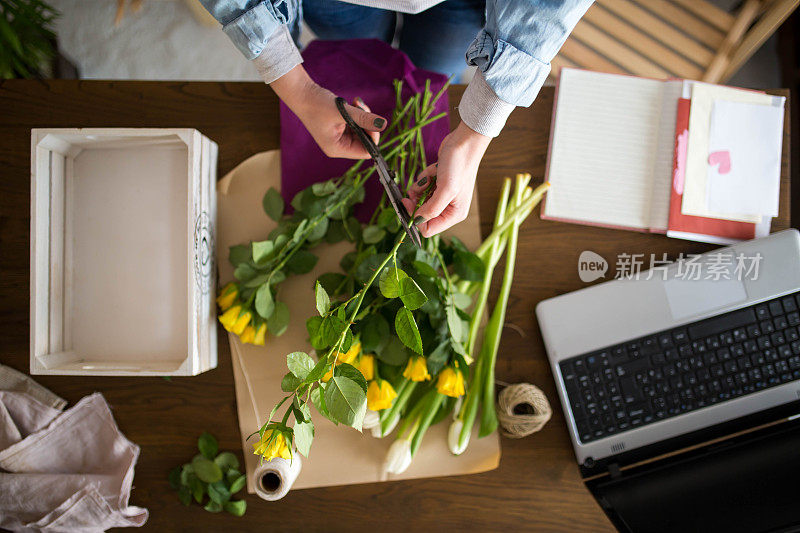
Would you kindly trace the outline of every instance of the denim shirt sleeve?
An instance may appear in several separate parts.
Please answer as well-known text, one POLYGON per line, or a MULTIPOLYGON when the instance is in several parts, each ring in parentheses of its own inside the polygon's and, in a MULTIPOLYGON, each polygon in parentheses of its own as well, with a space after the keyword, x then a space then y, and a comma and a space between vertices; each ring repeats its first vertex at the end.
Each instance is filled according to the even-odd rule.
POLYGON ((478 35, 467 51, 467 62, 479 68, 464 94, 459 107, 462 120, 475 131, 493 137, 498 135, 514 106, 530 107, 550 72, 550 61, 556 54, 576 24, 591 4, 592 0, 487 0, 485 27, 478 35))
POLYGON ((249 60, 253 60, 259 72, 266 83, 271 83, 303 61, 291 37, 287 25, 299 15, 296 2, 289 0, 199 0, 209 13, 222 24, 223 30, 240 52, 249 60))

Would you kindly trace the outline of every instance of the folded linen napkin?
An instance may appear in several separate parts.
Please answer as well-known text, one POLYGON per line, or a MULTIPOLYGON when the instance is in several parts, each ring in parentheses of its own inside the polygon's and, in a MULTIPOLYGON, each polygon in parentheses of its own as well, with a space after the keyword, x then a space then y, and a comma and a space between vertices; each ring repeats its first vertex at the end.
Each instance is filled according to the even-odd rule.
MULTIPOLYGON (((149 516, 146 509, 128 505, 135 465, 140 449, 124 437, 117 427, 107 403, 101 394, 96 393, 86 397, 65 412, 45 403, 27 392, 0 391, 0 527, 16 531, 79 532, 98 532, 113 527, 142 526, 149 516)), ((6 367, 0 366, 0 377, 6 367)))

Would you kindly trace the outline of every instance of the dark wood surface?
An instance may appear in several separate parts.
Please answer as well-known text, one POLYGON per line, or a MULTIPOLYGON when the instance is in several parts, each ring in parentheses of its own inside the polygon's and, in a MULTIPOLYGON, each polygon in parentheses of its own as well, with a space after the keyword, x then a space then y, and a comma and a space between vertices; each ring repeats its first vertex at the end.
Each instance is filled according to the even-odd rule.
MULTIPOLYGON (((503 382, 533 382, 545 391, 554 407, 554 417, 540 433, 521 440, 502 439, 502 459, 498 470, 477 475, 294 491, 277 504, 247 496, 249 506, 245 518, 209 514, 197 506, 183 507, 165 479, 169 470, 194 456, 197 436, 207 429, 218 437, 222 448, 241 454, 229 348, 220 329, 219 368, 191 378, 37 377, 38 381, 72 403, 95 390, 104 393, 123 433, 142 448, 130 503, 149 508, 151 515, 145 529, 156 531, 211 530, 347 530, 355 528, 468 530, 607 531, 614 529, 581 482, 533 311, 537 301, 583 287, 577 275, 577 258, 582 250, 594 250, 614 264, 618 253, 667 254, 671 257, 708 250, 710 246, 655 235, 543 221, 532 215, 521 231, 516 274, 496 374, 503 382)), ((220 145, 219 177, 252 154, 278 147, 278 104, 274 95, 263 83, 71 81, 0 81, 0 347, 0 361, 26 373, 29 368, 29 289, 30 127, 195 127, 220 145)), ((484 236, 491 223, 501 178, 528 171, 540 182, 544 174, 554 91, 546 87, 530 109, 516 109, 502 134, 492 143, 481 165, 478 182, 484 236)), ((789 227, 788 125, 784 137, 782 200, 777 228, 789 227)), ((451 107, 460 97, 462 86, 451 89, 451 107)))

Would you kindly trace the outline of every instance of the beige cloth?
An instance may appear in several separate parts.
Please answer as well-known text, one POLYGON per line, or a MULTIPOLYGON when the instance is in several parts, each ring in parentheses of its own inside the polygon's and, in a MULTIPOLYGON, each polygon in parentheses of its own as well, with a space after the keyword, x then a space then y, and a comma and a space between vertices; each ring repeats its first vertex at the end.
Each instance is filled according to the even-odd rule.
MULTIPOLYGON (((259 428, 275 403, 283 397, 280 386, 281 378, 287 372, 285 354, 300 350, 312 353, 304 323, 308 317, 315 315, 314 280, 324 272, 339 271, 338 263, 349 248, 349 242, 331 245, 322 244, 313 249, 320 259, 314 270, 306 275, 288 277, 280 289, 279 299, 288 303, 291 319, 287 330, 282 337, 267 337, 266 346, 242 345, 236 336, 229 334, 233 362, 238 414, 248 478, 248 492, 255 493, 254 473, 259 462, 247 437, 259 428)), ((270 186, 280 190, 280 150, 258 153, 241 163, 218 183, 218 262, 222 284, 233 279, 233 270, 227 258, 229 246, 252 240, 264 240, 276 224, 263 213, 261 199, 270 186)), ((309 459, 303 459, 303 466, 293 489, 385 481, 382 466, 389 447, 395 439, 394 434, 382 439, 373 438, 368 430, 362 434, 351 428, 336 426, 312 409, 315 426, 315 437, 309 459)), ((500 457, 500 445, 497 433, 478 439, 476 429, 466 452, 457 457, 450 454, 447 443, 448 420, 430 428, 410 467, 403 474, 389 476, 389 479, 407 479, 477 473, 497 468, 500 457)), ((480 243, 478 203, 475 197, 467 219, 454 228, 453 232, 472 250, 480 243)))
MULTIPOLYGON (((98 393, 85 397, 72 408, 62 413, 61 409, 46 404, 27 391, 0 391, 0 527, 16 531, 76 532, 83 533, 102 531, 112 527, 139 526, 144 524, 148 516, 146 509, 127 505, 139 448, 124 437, 117 427, 105 399, 98 393)), ((0 364, 0 384, 10 374, 0 364)), ((40 387, 26 376, 22 375, 29 384, 32 391, 40 387)), ((59 398, 43 388, 49 394, 34 393, 41 397, 59 398)))

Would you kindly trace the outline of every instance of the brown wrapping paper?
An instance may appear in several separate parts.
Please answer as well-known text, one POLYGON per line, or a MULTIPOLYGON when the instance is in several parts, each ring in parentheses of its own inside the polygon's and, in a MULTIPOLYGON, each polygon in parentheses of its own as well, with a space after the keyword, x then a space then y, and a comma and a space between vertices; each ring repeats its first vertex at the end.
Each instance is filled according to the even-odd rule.
MULTIPOLYGON (((316 431, 309 459, 304 459, 303 468, 294 485, 295 489, 374 482, 390 479, 407 479, 477 473, 497 468, 500 456, 499 437, 495 434, 479 439, 474 430, 467 452, 457 457, 450 454, 447 444, 448 419, 430 428, 410 467, 403 474, 384 476, 382 466, 387 450, 395 439, 394 433, 382 439, 373 438, 368 430, 362 433, 344 426, 337 427, 312 409, 316 431)), ((263 424, 271 409, 283 396, 279 383, 286 371, 285 354, 300 350, 311 353, 305 326, 306 319, 316 314, 313 290, 314 280, 324 272, 339 271, 338 262, 352 244, 344 242, 333 245, 322 244, 313 251, 321 257, 316 267, 310 274, 289 277, 281 286, 279 298, 288 304, 291 316, 290 325, 282 337, 267 337, 266 346, 242 345, 236 335, 228 334, 232 354, 239 422, 248 477, 248 492, 254 493, 253 473, 258 465, 258 457, 253 454, 252 442, 245 439, 263 424)), ((218 261, 221 284, 233 279, 233 270, 227 258, 229 246, 252 240, 263 240, 276 225, 262 210, 261 199, 270 186, 280 190, 280 151, 258 153, 240 164, 218 183, 218 261)), ((451 231, 472 250, 480 244, 477 198, 473 201, 468 218, 451 231)))

